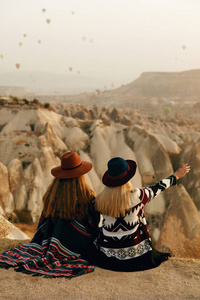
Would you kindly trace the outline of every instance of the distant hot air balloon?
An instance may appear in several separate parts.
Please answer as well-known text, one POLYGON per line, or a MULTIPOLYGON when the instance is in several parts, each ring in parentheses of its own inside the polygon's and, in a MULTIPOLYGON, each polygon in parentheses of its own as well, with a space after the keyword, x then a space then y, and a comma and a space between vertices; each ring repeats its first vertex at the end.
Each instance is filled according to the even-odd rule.
POLYGON ((73 11, 70 13, 75 14, 75 12, 73 11))
POLYGON ((38 40, 38 43, 41 43, 41 40, 38 40))
POLYGON ((77 71, 78 74, 80 74, 80 71, 77 71))
POLYGON ((51 19, 46 19, 47 24, 49 24, 51 21, 51 19))
POLYGON ((90 39, 90 41, 92 44, 94 40, 92 39, 90 39))
POLYGON ((2 60, 4 57, 4 55, 2 54, 0 56, 2 60))
POLYGON ((18 69, 20 68, 20 64, 18 62, 16 65, 17 70, 18 69))
POLYGON ((18 43, 20 47, 24 44, 21 42, 18 43))
POLYGON ((46 11, 45 7, 44 9, 43 7, 42 12, 45 13, 46 11))
POLYGON ((114 87, 116 85, 113 83, 111 83, 111 86, 114 87))
POLYGON ((185 50, 186 49, 186 45, 182 45, 182 49, 185 50))
POLYGON ((27 37, 27 34, 23 34, 24 37, 27 37))
POLYGON ((95 91, 98 96, 101 92, 101 90, 100 89, 96 89, 95 91))
POLYGON ((69 71, 72 71, 74 69, 71 67, 69 67, 69 71))
POLYGON ((82 38, 83 41, 86 41, 87 38, 84 36, 82 38))

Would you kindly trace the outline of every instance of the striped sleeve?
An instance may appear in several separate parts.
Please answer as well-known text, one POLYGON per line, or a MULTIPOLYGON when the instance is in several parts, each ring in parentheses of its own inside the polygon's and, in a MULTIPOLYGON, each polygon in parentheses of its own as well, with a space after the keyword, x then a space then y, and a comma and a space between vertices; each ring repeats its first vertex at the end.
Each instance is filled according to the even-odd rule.
POLYGON ((144 205, 149 202, 154 198, 160 194, 162 192, 171 186, 176 185, 176 178, 174 175, 170 175, 168 178, 164 179, 163 179, 154 185, 149 187, 138 190, 140 191, 140 195, 139 196, 140 200, 144 205))

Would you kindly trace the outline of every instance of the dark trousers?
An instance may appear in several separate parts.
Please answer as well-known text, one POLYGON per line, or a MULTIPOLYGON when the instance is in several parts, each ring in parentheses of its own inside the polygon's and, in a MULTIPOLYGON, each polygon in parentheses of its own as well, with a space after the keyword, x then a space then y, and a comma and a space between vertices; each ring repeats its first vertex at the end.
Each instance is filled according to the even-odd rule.
POLYGON ((103 252, 96 249, 95 245, 92 245, 87 251, 87 253, 85 253, 84 258, 92 264, 93 264, 104 269, 123 272, 129 272, 146 270, 154 268, 160 265, 162 262, 167 260, 170 255, 170 253, 165 253, 157 251, 154 247, 153 250, 152 250, 138 257, 130 259, 125 260, 121 260, 114 257, 107 257, 103 252))

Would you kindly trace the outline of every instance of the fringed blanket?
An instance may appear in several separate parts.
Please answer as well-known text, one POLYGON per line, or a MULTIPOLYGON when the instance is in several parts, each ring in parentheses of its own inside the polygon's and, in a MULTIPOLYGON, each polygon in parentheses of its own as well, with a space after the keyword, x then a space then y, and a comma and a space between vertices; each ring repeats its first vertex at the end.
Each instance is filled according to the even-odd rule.
POLYGON ((0 254, 0 267, 5 268, 14 267, 16 271, 36 275, 41 275, 47 277, 66 277, 70 278, 91 272, 94 270, 94 266, 82 258, 87 250, 93 242, 95 236, 94 234, 97 227, 97 220, 94 213, 90 220, 87 221, 87 225, 80 217, 73 221, 67 221, 60 216, 57 219, 55 223, 49 218, 45 218, 41 216, 36 233, 30 243, 19 246, 0 254))

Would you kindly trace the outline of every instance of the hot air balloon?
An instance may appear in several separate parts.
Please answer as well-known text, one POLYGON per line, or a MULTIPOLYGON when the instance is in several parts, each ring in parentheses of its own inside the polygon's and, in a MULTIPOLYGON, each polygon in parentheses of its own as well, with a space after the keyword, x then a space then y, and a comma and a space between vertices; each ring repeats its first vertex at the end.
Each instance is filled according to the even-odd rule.
POLYGON ((90 41, 92 44, 94 40, 92 39, 90 39, 90 41))
POLYGON ((38 40, 38 43, 41 43, 41 40, 38 40))
POLYGON ((87 38, 84 36, 82 38, 83 41, 86 41, 87 38))
POLYGON ((44 9, 43 7, 42 12, 45 13, 46 11, 45 7, 44 9))
POLYGON ((95 91, 98 96, 101 92, 101 90, 100 89, 96 89, 95 91))
POLYGON ((186 45, 182 45, 182 49, 185 50, 186 49, 186 45))
POLYGON ((49 24, 51 21, 51 19, 46 19, 47 24, 49 24))
POLYGON ((69 71, 72 71, 74 69, 71 67, 69 67, 69 71))
POLYGON ((4 55, 2 54, 0 56, 2 60, 4 57, 4 55))
POLYGON ((18 69, 20 68, 20 64, 18 62, 16 65, 17 70, 18 69))
POLYGON ((20 47, 24 44, 21 42, 18 43, 20 47))
POLYGON ((116 85, 113 83, 111 83, 111 86, 114 87, 116 85))
POLYGON ((70 13, 75 14, 75 12, 73 11, 70 13))
POLYGON ((26 35, 28 34, 23 34, 24 37, 28 36, 26 35))

